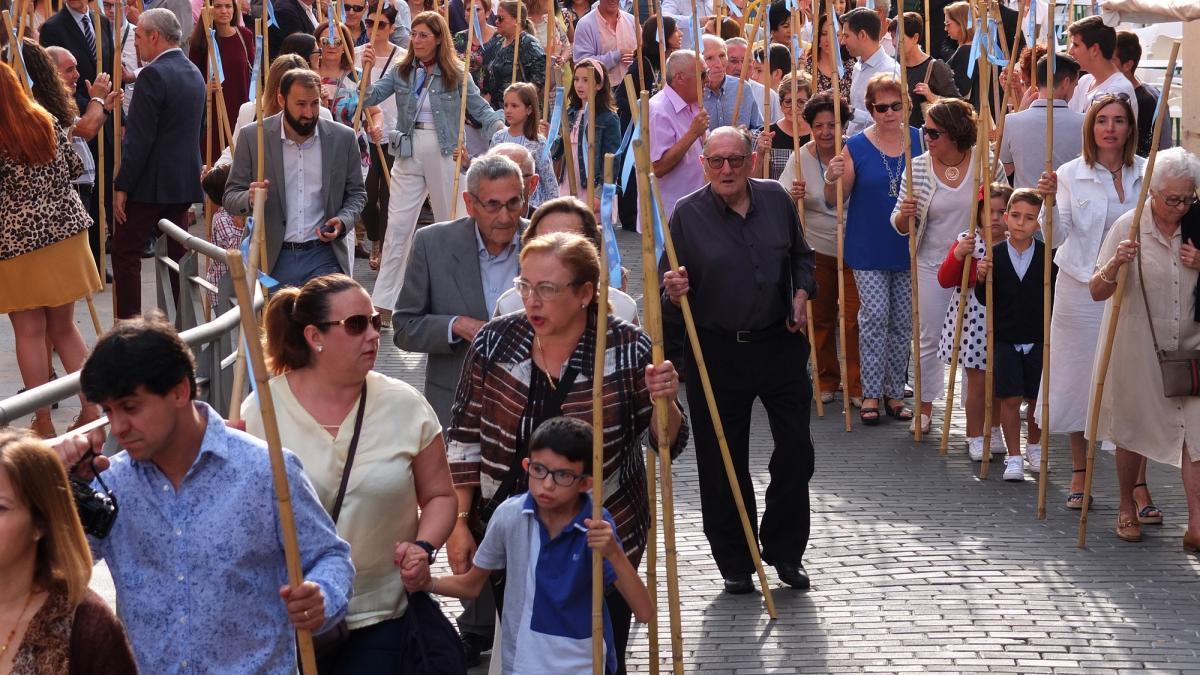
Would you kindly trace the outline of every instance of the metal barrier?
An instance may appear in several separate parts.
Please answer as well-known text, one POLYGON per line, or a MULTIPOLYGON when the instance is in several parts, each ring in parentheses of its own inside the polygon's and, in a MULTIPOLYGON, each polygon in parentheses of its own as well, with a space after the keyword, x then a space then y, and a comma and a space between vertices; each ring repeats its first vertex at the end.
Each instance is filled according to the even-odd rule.
MULTIPOLYGON (((210 404, 223 416, 227 416, 232 385, 231 369, 236 359, 234 339, 240 339, 240 314, 232 299, 232 286, 228 273, 217 288, 198 275, 198 257, 203 256, 217 262, 227 263, 225 251, 165 220, 160 220, 158 229, 181 244, 188 250, 177 264, 166 256, 166 238, 161 238, 157 245, 155 265, 158 285, 158 305, 181 332, 181 338, 191 347, 197 362, 197 380, 200 399, 210 404), (200 322, 204 314, 201 303, 208 302, 207 292, 217 292, 217 309, 228 308, 209 322, 200 322), (177 305, 170 290, 170 272, 182 270, 179 301, 177 305)), ((40 408, 77 395, 80 391, 80 379, 77 371, 58 378, 46 384, 0 401, 0 426, 8 425, 40 408)), ((265 299, 256 284, 255 309, 261 308, 265 299)))

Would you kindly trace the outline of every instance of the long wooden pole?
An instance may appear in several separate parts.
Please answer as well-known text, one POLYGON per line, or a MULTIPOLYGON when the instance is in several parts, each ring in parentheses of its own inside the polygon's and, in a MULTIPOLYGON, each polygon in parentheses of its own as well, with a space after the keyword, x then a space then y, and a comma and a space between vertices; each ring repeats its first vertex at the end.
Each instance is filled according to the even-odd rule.
MULTIPOLYGON (((566 92, 568 86, 573 87, 573 71, 569 62, 563 65, 563 73, 564 91, 558 103, 561 107, 561 122, 562 126, 559 135, 562 141, 564 150, 563 154, 564 170, 566 174, 569 194, 577 197, 579 193, 577 183, 578 177, 576 169, 577 155, 577 142, 571 138, 571 132, 567 120, 567 102, 569 97, 566 92)), ((591 204, 587 205, 591 209, 591 204)))
MULTIPOLYGON (((593 434, 592 461, 594 478, 592 488, 592 522, 600 522, 603 517, 604 479, 604 430, 603 389, 600 385, 604 380, 608 327, 609 278, 607 246, 600 246, 600 269, 597 308, 593 387, 592 392, 592 418, 593 434)), ((592 602, 591 624, 592 638, 592 675, 605 675, 604 605, 603 556, 599 549, 593 549, 591 558, 592 602)), ((613 161, 613 154, 606 154, 604 161, 605 180, 611 180, 613 161)))
MULTIPOLYGON (((703 89, 704 85, 703 76, 703 49, 701 33, 701 28, 698 24, 697 1, 691 0, 691 6, 692 16, 695 20, 691 23, 698 25, 692 25, 696 55, 695 69, 697 97, 697 105, 703 106, 703 89)), ((664 72, 666 67, 665 61, 662 65, 664 72)), ((735 109, 735 119, 736 117, 736 107, 735 109)))
MULTIPOLYGON (((981 217, 986 249, 985 257, 993 258, 993 240, 991 224, 991 184, 989 152, 990 120, 988 94, 992 71, 985 50, 981 50, 978 67, 980 76, 980 108, 979 133, 976 144, 979 163, 976 172, 983 187, 981 217)), ((993 299, 995 278, 987 280, 985 288, 986 322, 986 351, 984 405, 983 455, 980 468, 979 478, 984 481, 988 478, 991 456, 991 431, 993 420, 995 352, 994 318, 995 314, 993 299)), ((984 17, 986 12, 980 11, 978 17, 984 17)))
MULTIPOLYGON (((912 339, 911 344, 914 378, 913 385, 916 408, 914 416, 913 433, 914 441, 922 442, 924 432, 920 338, 919 276, 917 266, 917 239, 914 222, 909 225, 908 242, 910 270, 910 282, 912 299, 911 324, 912 339)), ((905 55, 903 25, 898 32, 899 39, 896 50, 899 63, 902 97, 902 112, 901 121, 905 167, 906 194, 911 198, 913 194, 912 143, 909 122, 912 103, 908 84, 907 65, 905 55)))
POLYGON ((461 76, 462 80, 460 84, 460 107, 457 132, 457 139, 455 149, 454 170, 450 197, 451 201, 451 220, 457 217, 458 192, 464 148, 465 123, 467 108, 468 82, 471 76, 469 70, 471 43, 475 21, 467 21, 466 50, 464 56, 461 76))
MULTIPOLYGON (((844 429, 848 432, 852 430, 850 392, 848 378, 848 369, 846 352, 847 338, 845 309, 847 294, 844 276, 845 270, 844 249, 845 225, 844 184, 840 178, 836 185, 837 226, 836 230, 837 248, 837 286, 838 298, 839 366, 843 397, 844 429)), ((842 155, 842 129, 841 104, 834 104, 835 129, 835 156, 842 155)), ((827 5, 831 54, 839 48, 836 35, 832 27, 834 23, 835 0, 828 0, 827 5)), ((835 53, 831 69, 832 89, 835 94, 840 91, 840 74, 838 73, 835 53)))
MULTIPOLYGON (((123 89, 123 63, 122 59, 123 45, 123 26, 128 26, 123 4, 125 0, 116 0, 117 4, 114 8, 114 16, 112 20, 114 40, 113 68, 112 85, 114 89, 123 89), (123 25, 116 25, 123 21, 123 25)), ((113 169, 114 175, 119 173, 122 157, 122 140, 123 106, 119 104, 114 107, 112 119, 113 123, 113 169)), ((104 278, 103 270, 100 277, 104 278)))
MULTIPOLYGON (((689 299, 686 295, 681 298, 681 308, 687 333, 701 381, 706 403, 721 454, 726 474, 749 550, 756 569, 768 614, 771 619, 778 618, 772 592, 763 565, 757 540, 749 519, 735 470, 706 365, 690 305, 689 299)), ((646 154, 642 154, 639 163, 639 172, 647 175, 655 200, 655 209, 663 204, 660 188, 646 154)), ((663 227, 663 233, 666 253, 671 269, 678 269, 680 264, 674 248, 672 236, 668 227, 663 227)), ((664 511, 664 523, 669 522, 668 514, 664 511)), ((664 487, 664 510, 666 506, 664 487)))
MULTIPOLYGON (((238 250, 228 250, 228 264, 239 306, 244 341, 248 346, 256 382, 261 414, 272 470, 272 476, 290 586, 294 589, 304 582, 295 521, 278 425, 263 352, 259 327, 241 255, 238 250)), ((302 672, 317 675, 316 661, 311 632, 307 630, 296 630, 302 672)))
MULTIPOLYGON (((997 126, 997 138, 995 146, 997 150, 992 171, 993 175, 999 168, 1000 164, 1000 154, 998 150, 1002 143, 1006 126, 1007 110, 1015 88, 1012 83, 1012 74, 1019 54, 1017 50, 1020 40, 1015 38, 1008 50, 1008 61, 1005 71, 1005 89, 998 115, 997 126)), ((1029 8, 1028 3, 1020 2, 1018 10, 1017 27, 1018 25, 1018 37, 1026 12, 1029 8)), ((1006 41, 1006 35, 1004 31, 998 6, 992 6, 996 19, 1000 26, 999 34, 1002 41, 1006 41)), ((1036 59, 1034 59, 1034 70, 1036 70, 1036 59)))
MULTIPOLYGON (((1050 357, 1052 313, 1052 244, 1053 243, 1056 194, 1050 193, 1044 199, 1043 233, 1045 242, 1043 278, 1043 354, 1040 401, 1041 407, 1041 429, 1040 440, 1042 452, 1039 469, 1036 519, 1041 520, 1045 519, 1048 484, 1049 426, 1050 357)), ((1056 168, 1054 164, 1054 77, 1055 59, 1053 21, 1054 3, 1047 3, 1048 26, 1052 27, 1047 33, 1046 78, 1049 97, 1046 107, 1046 119, 1047 133, 1045 155, 1045 172, 1053 172, 1056 168)), ((1036 85, 1036 59, 1034 65, 1034 79, 1036 85)))
POLYGON ((601 85, 596 80, 599 73, 594 67, 589 67, 589 84, 587 92, 586 108, 587 112, 586 119, 586 130, 587 150, 586 155, 583 159, 586 175, 585 179, 587 183, 586 187, 587 203, 588 208, 596 210, 595 203, 595 183, 594 178, 596 149, 595 144, 595 96, 596 88, 601 85))
MULTIPOLYGON (((206 69, 206 109, 205 122, 206 140, 204 150, 204 161, 206 170, 211 170, 213 166, 213 154, 212 149, 217 121, 215 113, 216 99, 212 85, 217 75, 213 59, 209 57, 206 69)), ((204 208, 205 240, 211 242, 213 239, 212 234, 213 222, 215 215, 215 204, 206 194, 203 201, 204 208)), ((211 28, 211 2, 206 0, 201 17, 206 30, 204 41, 208 42, 207 29, 211 28)), ((206 257, 206 272, 211 261, 206 257)), ((206 51, 212 51, 211 45, 206 51)), ((207 302, 204 307, 208 307, 207 302)), ((121 2, 124 0, 115 0, 121 2)))
MULTIPOLYGON (((747 51, 740 70, 738 85, 735 96, 735 102, 731 124, 737 126, 740 121, 740 115, 746 79, 748 78, 750 65, 753 58, 753 41, 766 13, 761 10, 753 22, 747 43, 747 51)), ((703 100, 702 95, 698 100, 702 105, 703 100)), ((702 54, 698 54, 698 58, 702 58, 702 54)))
MULTIPOLYGON (((1094 471, 1096 437, 1104 387, 1111 359, 1114 339, 1119 318, 1130 265, 1126 264, 1119 268, 1116 288, 1110 300, 1109 317, 1097 367, 1094 373, 1094 389, 1086 433, 1087 445, 1085 488, 1077 539, 1077 547, 1085 549, 1087 521, 1094 471)), ((1140 225, 1153 175, 1157 154, 1174 72, 1180 45, 1179 41, 1173 41, 1160 97, 1156 109, 1155 121, 1151 138, 1151 147, 1145 168, 1138 200, 1130 226, 1128 240, 1140 241, 1140 225)))
MULTIPOLYGON (((803 177, 803 172, 799 134, 798 77, 800 73, 797 59, 791 59, 791 82, 792 110, 791 117, 793 148, 792 161, 796 177, 803 177)), ((815 337, 812 300, 807 300, 806 305, 806 333, 810 339, 810 365, 813 381, 818 384, 813 387, 815 405, 818 417, 824 418, 824 404, 821 398, 819 365, 815 337)), ((793 33, 798 34, 800 10, 797 5, 790 18, 793 33)), ((803 198, 795 201, 801 224, 805 223, 805 202, 803 198)), ((813 79, 809 86, 810 93, 813 87, 813 79)))
MULTIPOLYGON (((96 176, 96 193, 97 197, 99 226, 98 230, 99 240, 99 275, 102 289, 104 288, 106 276, 105 247, 107 225, 106 188, 109 182, 105 166, 105 136, 103 124, 95 137, 97 149, 96 176)), ((98 6, 94 11, 93 30, 96 46, 96 70, 97 76, 103 72, 103 33, 101 15, 98 6)), ((117 316, 116 309, 116 282, 114 276, 112 299, 114 321, 117 316)))
MULTIPOLYGON (((968 296, 969 280, 973 253, 965 260, 958 292, 958 304, 955 318, 947 387, 939 453, 944 457, 948 452, 948 444, 959 359, 961 351, 961 341, 966 307, 969 300, 968 296)), ((978 209, 972 208, 969 217, 968 233, 971 238, 977 235, 978 209)), ((980 175, 976 170, 972 180, 971 195, 978 194, 980 175)), ((978 162, 972 157, 970 166, 977 166, 978 162)))
POLYGON ((658 614, 657 533, 657 497, 656 452, 651 446, 646 445, 646 472, 648 503, 649 525, 644 556, 646 563, 646 582, 653 610, 647 625, 647 638, 649 651, 648 666, 651 675, 660 675, 660 654, 658 634, 658 614))
POLYGON ((522 12, 524 3, 523 0, 516 0, 517 9, 516 22, 516 31, 513 44, 514 48, 512 71, 510 80, 510 84, 517 82, 521 38, 523 33, 522 12))
MULTIPOLYGON (((934 56, 931 43, 931 26, 930 21, 931 15, 930 4, 930 0, 924 0, 923 6, 924 12, 923 22, 924 28, 924 50, 932 56, 934 56)), ((903 20, 901 16, 901 31, 903 30, 902 23, 903 20)))
MULTIPOLYGON (((663 12, 662 11, 661 2, 659 2, 656 14, 656 19, 658 26, 659 72, 658 84, 660 89, 666 86, 666 61, 667 57, 666 48, 666 40, 668 36, 665 35, 663 12)), ((701 59, 701 55, 697 53, 697 59, 701 59)))
MULTIPOLYGON (((547 8, 547 24, 545 42, 545 75, 543 89, 543 103, 540 113, 542 119, 550 119, 550 94, 552 89, 553 69, 554 56, 557 52, 557 32, 555 28, 555 15, 554 8, 556 0, 545 0, 547 8)), ((471 11, 474 11, 474 0, 472 0, 471 11)), ((469 54, 469 44, 466 52, 469 54)))
MULTIPOLYGON (((770 63, 770 31, 763 31, 763 53, 762 104, 762 119, 764 132, 769 132, 772 124, 770 117, 771 72, 770 63)), ((768 148, 766 156, 760 159, 763 179, 769 179, 771 170, 771 160, 773 153, 772 148, 768 148)), ((747 48, 746 61, 753 60, 753 48, 747 48)))

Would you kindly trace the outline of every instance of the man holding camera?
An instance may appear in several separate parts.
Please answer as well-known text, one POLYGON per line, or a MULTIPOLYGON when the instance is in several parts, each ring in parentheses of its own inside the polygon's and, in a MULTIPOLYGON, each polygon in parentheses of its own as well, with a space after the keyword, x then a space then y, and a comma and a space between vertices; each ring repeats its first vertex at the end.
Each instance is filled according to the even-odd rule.
MULTIPOLYGON (((141 672, 262 673, 295 674, 297 661, 292 628, 320 632, 335 625, 346 612, 354 575, 348 544, 340 539, 294 454, 285 451, 285 462, 305 582, 289 586, 269 456, 264 442, 229 427, 214 409, 196 400, 195 364, 190 350, 160 313, 121 322, 100 339, 81 371, 82 389, 88 400, 100 405, 110 420, 112 434, 124 450, 111 458, 96 457, 93 466, 104 478, 94 486, 116 496, 118 512, 81 508, 95 560, 105 559, 115 583, 120 618, 126 627, 141 672)), ((56 448, 68 468, 89 454, 92 442, 75 435, 56 448)))
POLYGON ((318 117, 321 104, 321 79, 314 71, 303 69, 286 72, 280 81, 279 98, 282 112, 263 121, 265 168, 264 181, 255 181, 258 161, 255 125, 241 129, 224 198, 224 206, 232 216, 251 216, 255 190, 267 190, 264 238, 268 265, 263 269, 284 286, 301 286, 309 279, 329 273, 350 273, 350 249, 344 239, 367 204, 359 146, 352 128, 318 117))

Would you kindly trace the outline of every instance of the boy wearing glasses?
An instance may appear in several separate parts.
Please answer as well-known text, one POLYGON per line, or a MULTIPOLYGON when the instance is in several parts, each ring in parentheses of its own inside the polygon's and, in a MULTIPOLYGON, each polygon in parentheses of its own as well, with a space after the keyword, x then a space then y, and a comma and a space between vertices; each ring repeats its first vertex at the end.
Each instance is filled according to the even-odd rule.
MULTIPOLYGON (((619 544, 611 515, 605 509, 603 521, 592 521, 592 426, 578 419, 557 416, 539 425, 530 439, 530 455, 521 462, 529 477, 529 492, 508 498, 494 513, 474 559, 474 566, 465 574, 432 578, 423 591, 465 599, 477 597, 495 570, 530 571, 508 575, 504 594, 507 616, 502 625, 501 656, 503 673, 591 672, 591 549, 603 553, 605 586, 614 585, 639 621, 647 622, 654 611, 645 586, 619 544)), ((606 673, 616 672, 617 662, 611 621, 605 605, 604 622, 606 673)))

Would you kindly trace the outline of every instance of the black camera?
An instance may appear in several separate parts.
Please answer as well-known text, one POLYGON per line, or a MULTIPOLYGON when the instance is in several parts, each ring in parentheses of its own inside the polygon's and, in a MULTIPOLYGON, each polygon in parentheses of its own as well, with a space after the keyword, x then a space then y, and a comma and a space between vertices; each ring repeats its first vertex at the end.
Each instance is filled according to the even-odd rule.
POLYGON ((94 457, 95 453, 90 450, 68 471, 75 505, 84 530, 87 534, 99 539, 107 537, 116 521, 118 507, 115 496, 104 483, 93 462, 91 462, 92 470, 103 491, 94 490, 89 482, 74 475, 74 470, 85 461, 94 457))

